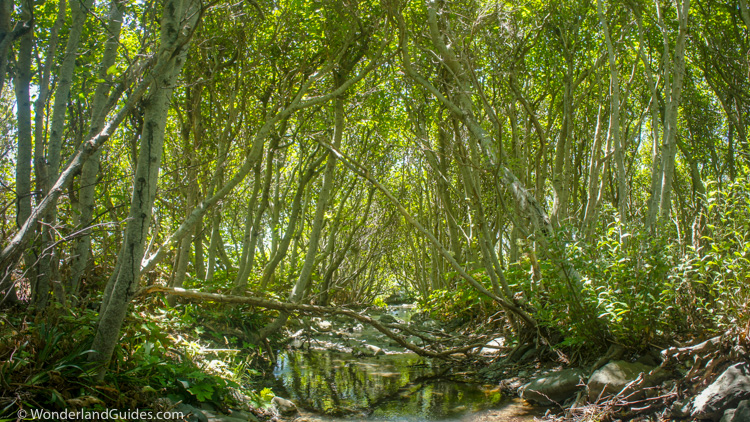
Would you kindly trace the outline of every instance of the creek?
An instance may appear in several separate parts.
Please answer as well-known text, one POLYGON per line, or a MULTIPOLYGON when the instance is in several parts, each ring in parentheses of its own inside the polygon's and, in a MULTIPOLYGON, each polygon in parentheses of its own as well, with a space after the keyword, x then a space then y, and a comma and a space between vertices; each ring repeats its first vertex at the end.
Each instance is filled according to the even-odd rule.
MULTIPOLYGON (((315 318, 309 322, 304 336, 298 331, 298 338, 292 342, 297 347, 278 352, 274 374, 277 384, 274 389, 277 394, 293 401, 301 411, 303 421, 409 421, 503 421, 512 422, 531 421, 544 411, 524 404, 519 400, 505 396, 496 385, 484 383, 465 373, 449 362, 424 358, 401 348, 371 327, 342 320, 325 321, 315 318), (371 346, 381 350, 375 356, 371 346)), ((387 310, 370 314, 382 319, 384 314, 394 318, 399 322, 409 323, 413 312, 409 306, 391 306, 387 310)))

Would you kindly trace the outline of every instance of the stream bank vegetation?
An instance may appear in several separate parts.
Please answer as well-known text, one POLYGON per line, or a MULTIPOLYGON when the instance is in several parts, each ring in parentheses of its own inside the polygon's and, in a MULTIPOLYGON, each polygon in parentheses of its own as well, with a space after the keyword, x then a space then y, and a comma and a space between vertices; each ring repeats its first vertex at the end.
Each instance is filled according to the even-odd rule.
MULTIPOLYGON (((402 346, 426 356, 478 363, 480 346, 499 336, 506 339, 494 364, 495 377, 512 378, 523 361, 594 369, 600 356, 628 360, 670 349, 654 363, 665 367, 668 355, 694 361, 668 368, 674 388, 649 404, 652 418, 678 417, 669 407, 709 383, 733 362, 746 361, 750 326, 750 148, 747 135, 750 13, 746 0, 569 1, 553 4, 539 1, 253 0, 246 2, 87 0, 2 0, 0 6, 0 418, 14 418, 20 408, 158 407, 164 398, 195 404, 209 402, 220 409, 248 405, 262 417, 273 394, 260 382, 301 315, 343 315, 371 325, 402 346), (445 341, 403 324, 381 322, 360 311, 397 293, 455 330, 445 341)), ((634 417, 646 407, 616 395, 608 401, 580 399, 570 417, 634 417)))

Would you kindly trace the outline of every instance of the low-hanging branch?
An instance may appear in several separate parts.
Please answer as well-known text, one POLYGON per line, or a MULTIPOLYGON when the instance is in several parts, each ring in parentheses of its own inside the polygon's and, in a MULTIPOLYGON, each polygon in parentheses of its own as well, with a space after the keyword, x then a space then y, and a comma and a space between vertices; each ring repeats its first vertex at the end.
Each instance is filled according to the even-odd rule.
POLYGON ((422 356, 444 359, 454 359, 454 355, 468 352, 476 348, 485 346, 483 342, 437 352, 420 347, 410 342, 403 336, 396 333, 378 321, 349 309, 336 307, 289 303, 248 296, 241 296, 202 292, 194 290, 161 286, 149 286, 141 289, 136 296, 141 296, 161 292, 191 300, 220 302, 225 303, 245 304, 273 310, 311 314, 345 315, 362 323, 368 324, 395 341, 401 346, 410 350, 422 356))
POLYGON ((428 230, 415 219, 386 187, 380 183, 371 175, 370 171, 361 164, 324 141, 317 140, 318 143, 334 153, 343 164, 357 175, 366 180, 384 194, 397 209, 400 214, 414 227, 421 233, 428 238, 432 245, 436 247, 438 251, 449 263, 456 272, 475 289, 488 297, 492 299, 504 308, 517 315, 532 329, 537 329, 538 325, 534 318, 519 307, 507 300, 489 291, 464 270, 464 268, 456 261, 451 252, 446 249, 433 233, 428 230))

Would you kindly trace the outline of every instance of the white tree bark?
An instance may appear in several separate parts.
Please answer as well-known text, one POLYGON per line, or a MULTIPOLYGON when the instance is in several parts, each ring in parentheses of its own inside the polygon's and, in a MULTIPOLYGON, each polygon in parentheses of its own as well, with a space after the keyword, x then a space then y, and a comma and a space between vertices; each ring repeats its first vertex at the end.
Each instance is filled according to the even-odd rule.
POLYGON ((197 23, 198 15, 197 4, 192 0, 167 0, 164 5, 161 22, 160 53, 169 51, 172 53, 159 55, 168 62, 162 73, 153 75, 157 82, 146 101, 143 126, 136 170, 134 177, 131 205, 122 246, 118 255, 117 264, 106 286, 101 308, 99 321, 92 346, 94 352, 90 356, 90 360, 105 363, 109 361, 119 338, 120 329, 131 300, 136 291, 146 244, 158 180, 159 169, 163 152, 165 128, 173 87, 185 61, 188 43, 179 43, 180 34, 187 30, 191 30, 197 23))
POLYGON ((624 150, 621 139, 620 132, 620 79, 616 61, 616 56, 610 33, 609 26, 606 19, 602 0, 597 0, 597 11, 600 23, 602 25, 607 51, 610 74, 610 114, 608 136, 611 137, 614 148, 614 153, 618 193, 618 208, 621 223, 626 223, 628 218, 627 211, 627 201, 628 195, 626 179, 626 170, 624 162, 624 150))
MULTIPOLYGON (((61 153, 63 141, 63 134, 66 117, 67 106, 76 65, 78 47, 88 11, 94 1, 88 0, 82 3, 77 0, 72 0, 70 4, 72 19, 63 61, 58 71, 57 86, 53 105, 49 136, 47 144, 47 154, 43 178, 38 188, 43 196, 48 192, 51 184, 57 180, 60 169, 61 153)), ((57 273, 57 250, 53 245, 55 240, 53 228, 56 223, 57 211, 52 207, 44 218, 45 223, 42 229, 42 242, 39 263, 39 271, 35 286, 35 304, 38 309, 43 309, 48 303, 50 286, 53 282, 57 297, 64 294, 59 280, 55 280, 57 273)), ((65 297, 58 297, 62 302, 65 297)))
POLYGON ((663 14, 657 2, 658 21, 661 28, 664 45, 663 61, 664 60, 663 78, 665 82, 664 96, 665 108, 662 141, 658 168, 654 166, 655 171, 652 175, 654 190, 650 199, 648 216, 646 223, 647 227, 653 227, 657 220, 662 221, 668 217, 671 207, 671 191, 674 174, 677 147, 676 143, 678 110, 680 101, 685 71, 685 50, 690 0, 682 0, 682 2, 676 1, 677 16, 679 27, 673 55, 670 54, 669 39, 669 29, 663 18, 663 14))

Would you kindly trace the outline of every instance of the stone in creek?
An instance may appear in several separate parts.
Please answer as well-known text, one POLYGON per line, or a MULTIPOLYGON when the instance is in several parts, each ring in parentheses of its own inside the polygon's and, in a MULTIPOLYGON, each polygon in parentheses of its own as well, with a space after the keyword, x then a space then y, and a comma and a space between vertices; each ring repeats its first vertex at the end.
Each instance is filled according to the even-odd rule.
POLYGON ((575 396, 576 392, 583 387, 584 372, 581 369, 573 368, 547 374, 541 377, 535 379, 523 387, 521 393, 521 398, 542 405, 551 405, 557 403, 561 404, 567 400, 575 396))
POLYGON ((495 355, 499 354, 501 350, 497 348, 505 348, 506 341, 504 337, 499 337, 494 339, 489 342, 480 350, 479 355, 495 355))
POLYGON ((290 415, 297 414, 298 410, 295 404, 289 400, 276 396, 272 399, 272 403, 276 408, 281 415, 290 415))
POLYGON ((185 421, 192 422, 208 422, 208 418, 203 412, 196 408, 190 405, 183 403, 179 403, 171 412, 181 412, 183 416, 185 421))
POLYGON ((208 418, 208 422, 258 422, 258 418, 254 415, 250 413, 242 411, 236 410, 232 411, 231 415, 227 415, 221 414, 217 412, 205 411, 205 413, 208 418))
POLYGON ((367 356, 371 357, 375 356, 384 355, 385 353, 380 347, 373 345, 368 344, 364 344, 360 346, 354 346, 352 349, 352 354, 355 356, 367 356))
POLYGON ((332 324, 330 321, 317 319, 315 321, 315 327, 318 331, 323 332, 330 332, 332 329, 332 324))
POLYGON ((745 422, 750 421, 750 400, 743 400, 738 405, 737 409, 732 409, 725 411, 724 415, 720 421, 721 422, 745 422))
POLYGON ((596 371, 592 374, 587 386, 589 391, 588 398, 590 402, 595 402, 601 398, 617 394, 629 383, 634 380, 642 373, 648 373, 652 369, 645 365, 638 363, 632 363, 620 360, 611 362, 596 371))
POLYGON ((397 322, 397 319, 393 316, 389 314, 384 314, 378 318, 381 323, 388 324, 392 324, 397 322))
MULTIPOLYGON (((695 419, 704 419, 716 421, 721 418, 725 410, 733 408, 739 405, 742 400, 750 399, 750 365, 743 362, 731 366, 727 369, 710 385, 697 396, 693 401, 691 417, 695 419)), ((733 420, 736 420, 736 412, 733 420)))
POLYGON ((375 356, 384 355, 385 353, 380 347, 373 345, 366 345, 365 347, 371 355, 371 356, 375 356))

